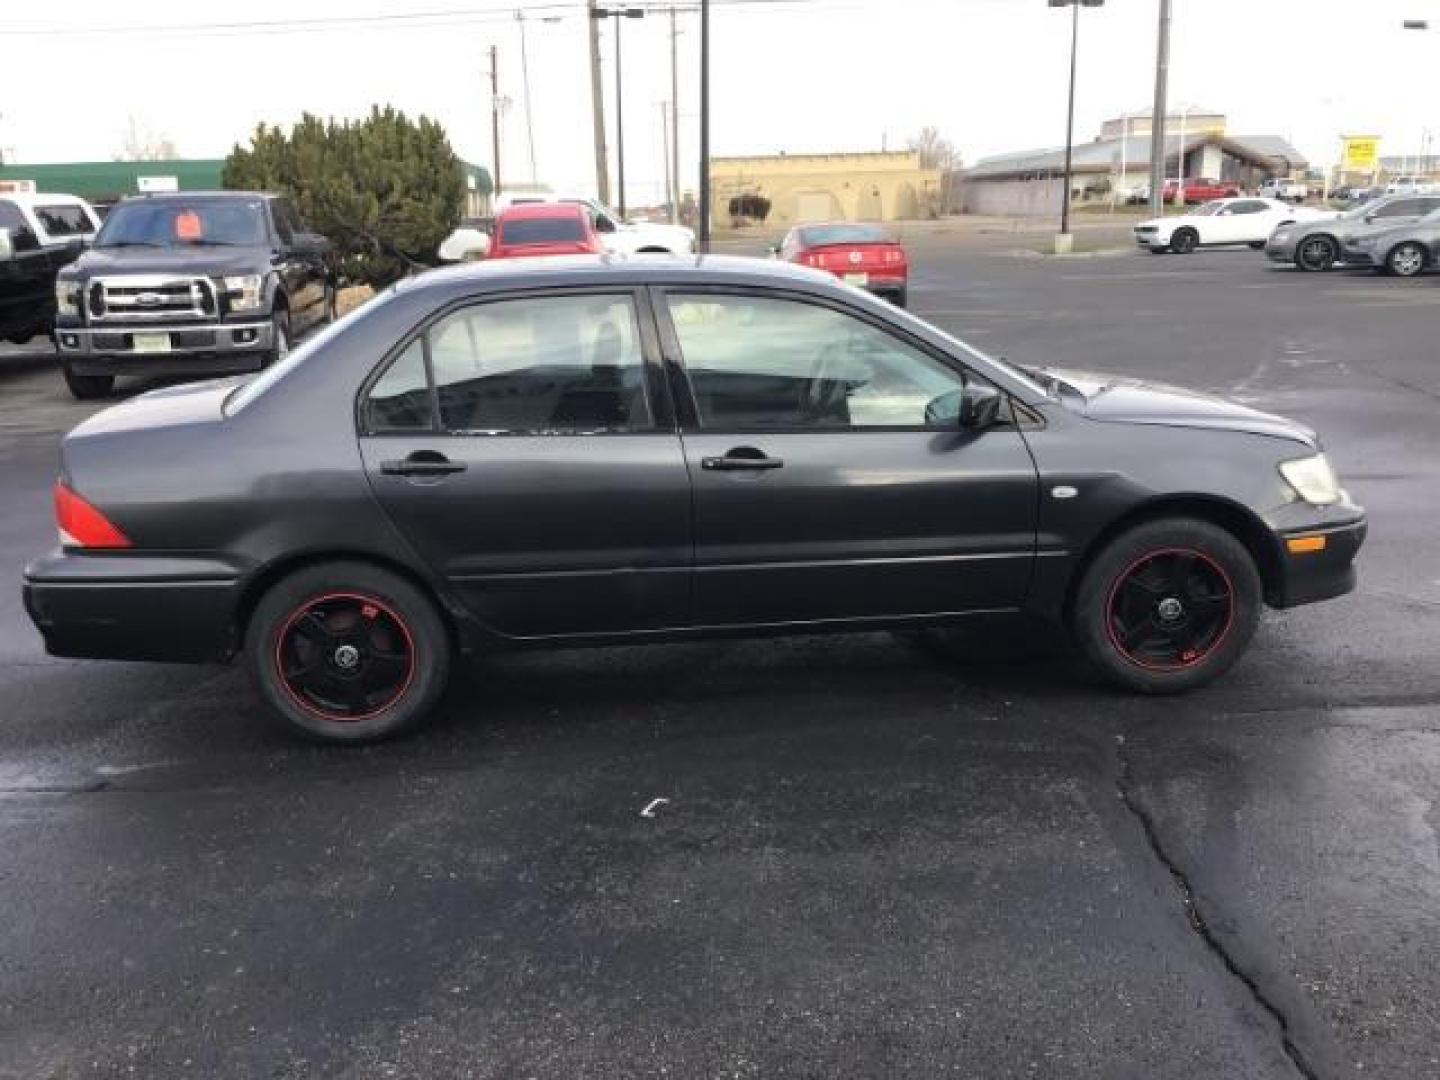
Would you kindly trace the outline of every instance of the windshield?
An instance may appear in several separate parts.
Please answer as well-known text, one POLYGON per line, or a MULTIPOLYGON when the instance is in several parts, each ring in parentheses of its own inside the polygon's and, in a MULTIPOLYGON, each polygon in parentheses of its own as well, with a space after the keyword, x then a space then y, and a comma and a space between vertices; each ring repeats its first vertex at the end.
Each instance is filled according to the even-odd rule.
POLYGON ((521 219, 508 221, 501 219, 499 241, 506 245, 525 245, 559 243, 578 243, 586 241, 586 232, 582 218, 578 215, 571 217, 553 217, 521 219))
POLYGON ((801 242, 806 246, 823 246, 847 244, 886 243, 892 242, 890 235, 883 229, 873 225, 857 224, 839 224, 801 228, 800 233, 801 242))
POLYGON ((1378 210, 1385 204, 1385 200, 1374 199, 1362 203, 1344 212, 1341 216, 1345 219, 1359 219, 1374 211, 1378 210))
POLYGON ((262 247, 267 244, 264 209, 260 199, 189 199, 137 200, 120 204, 111 211, 96 239, 96 248, 132 246, 167 247, 202 246, 229 246, 262 247))

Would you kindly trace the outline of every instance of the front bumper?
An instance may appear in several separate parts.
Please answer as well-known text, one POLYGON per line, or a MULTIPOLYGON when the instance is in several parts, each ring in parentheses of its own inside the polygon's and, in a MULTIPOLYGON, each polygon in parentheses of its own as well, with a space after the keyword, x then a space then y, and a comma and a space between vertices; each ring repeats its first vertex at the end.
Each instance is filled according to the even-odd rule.
POLYGON ((54 334, 62 361, 76 375, 225 375, 259 371, 274 346, 274 326, 268 321, 242 323, 219 323, 131 324, 97 327, 58 326, 54 334), (143 342, 164 339, 164 351, 137 351, 137 337, 143 342))
POLYGON ((1273 240, 1267 241, 1264 251, 1267 257, 1276 262, 1289 263, 1293 262, 1296 254, 1297 246, 1297 238, 1291 238, 1281 242, 1277 242, 1273 240))
MULTIPOLYGON (((1266 599, 1274 608, 1288 608, 1341 596, 1354 590, 1357 578, 1354 561, 1367 534, 1369 524, 1361 512, 1348 520, 1305 527, 1294 527, 1276 531, 1280 549, 1280 574, 1266 599), (1323 538, 1324 545, 1321 550, 1297 554, 1290 551, 1290 541, 1323 538)), ((1353 516, 1358 508, 1349 507, 1349 511, 1353 516)))
POLYGON ((1150 249, 1167 247, 1169 243, 1169 235, 1163 237, 1156 229, 1144 232, 1137 229, 1134 233, 1136 243, 1139 247, 1150 249))
POLYGON ((228 660, 236 650, 235 626, 242 581, 237 568, 220 561, 202 558, 141 556, 125 553, 79 553, 59 551, 36 561, 26 568, 23 590, 25 608, 44 639, 47 652, 59 657, 177 662, 218 662, 228 660))

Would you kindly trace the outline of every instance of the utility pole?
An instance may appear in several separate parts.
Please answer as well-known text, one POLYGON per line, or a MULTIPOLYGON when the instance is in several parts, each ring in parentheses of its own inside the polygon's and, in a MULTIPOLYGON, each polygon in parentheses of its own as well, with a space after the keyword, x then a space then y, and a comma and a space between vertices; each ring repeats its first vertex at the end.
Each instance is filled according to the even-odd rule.
POLYGON ((621 20, 618 16, 615 21, 615 87, 616 137, 618 204, 619 217, 623 222, 627 215, 626 196, 623 109, 622 58, 621 49, 621 20))
POLYGON ((532 185, 536 184, 537 176, 531 94, 525 24, 525 16, 522 10, 517 9, 514 14, 519 25, 522 67, 522 76, 525 104, 525 114, 529 167, 529 178, 532 185))
POLYGON ((501 191, 500 126, 500 101, 498 87, 498 49, 493 44, 490 49, 490 68, 492 127, 493 197, 498 197, 501 191))
POLYGON ((700 173, 698 185, 699 241, 701 252, 709 252, 711 236, 710 120, 709 53, 709 0, 700 0, 700 88, 699 157, 700 173))
POLYGON ((678 59, 678 33, 676 8, 672 5, 669 10, 671 61, 670 142, 670 159, 669 168, 673 186, 669 192, 671 210, 670 217, 672 224, 678 224, 681 182, 680 176, 679 124, 678 59))
POLYGON ((670 210, 670 216, 673 222, 675 215, 675 208, 673 200, 674 193, 672 184, 669 112, 669 103, 663 100, 658 103, 661 112, 662 128, 662 143, 664 150, 666 199, 671 203, 670 210))
POLYGON ((1171 13, 1171 0, 1159 0, 1159 28, 1157 45, 1155 91, 1152 113, 1150 191, 1151 210, 1157 217, 1164 212, 1163 196, 1165 161, 1165 121, 1167 106, 1171 13))
POLYGON ((596 0, 589 0, 589 40, 591 80, 593 136, 597 194, 600 203, 608 206, 610 202, 608 171, 608 153, 604 115, 603 88, 600 54, 599 19, 596 0))

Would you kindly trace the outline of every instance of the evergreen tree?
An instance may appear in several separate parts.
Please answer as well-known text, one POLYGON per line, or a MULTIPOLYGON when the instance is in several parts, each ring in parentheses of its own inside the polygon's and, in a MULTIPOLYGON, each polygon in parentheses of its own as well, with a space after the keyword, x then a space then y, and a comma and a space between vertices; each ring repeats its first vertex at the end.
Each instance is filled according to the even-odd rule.
POLYGON ((302 218, 334 243, 343 277, 380 287, 433 260, 438 245, 458 223, 466 188, 462 167, 440 125, 423 116, 414 122, 397 109, 375 107, 364 120, 335 122, 304 114, 288 133, 262 123, 255 130, 248 148, 237 145, 226 160, 222 181, 225 187, 281 192, 291 197, 302 218))

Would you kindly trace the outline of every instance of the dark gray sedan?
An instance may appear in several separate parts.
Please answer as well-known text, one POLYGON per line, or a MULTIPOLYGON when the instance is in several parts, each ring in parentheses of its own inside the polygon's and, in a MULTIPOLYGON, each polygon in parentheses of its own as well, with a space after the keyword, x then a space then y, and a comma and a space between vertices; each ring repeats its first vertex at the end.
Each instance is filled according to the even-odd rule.
POLYGON ((1031 616, 1065 625, 1097 668, 1117 684, 1146 693, 1187 691, 1225 672, 1247 648, 1263 605, 1286 608, 1350 591, 1366 518, 1344 493, 1314 433, 1291 421, 1202 395, 1107 377, 1023 370, 977 352, 929 325, 824 273, 783 264, 724 258, 625 260, 520 260, 428 273, 389 290, 255 379, 157 390, 95 415, 66 437, 55 503, 62 546, 26 569, 25 604, 56 656, 208 662, 242 655, 269 710, 294 730, 349 743, 390 735, 419 721, 439 697, 454 657, 497 649, 647 642, 731 634, 946 627, 980 616, 1031 616))
POLYGON ((1378 223, 1351 236, 1345 243, 1345 258, 1348 263, 1371 266, 1383 272, 1402 277, 1412 277, 1440 264, 1440 210, 1435 210, 1425 217, 1407 224, 1384 228, 1378 223))
POLYGON ((1350 210, 1338 218, 1322 222, 1298 222, 1277 228, 1265 246, 1266 255, 1274 261, 1292 263, 1302 270, 1314 272, 1329 270, 1340 261, 1369 264, 1368 255, 1352 254, 1347 245, 1351 240, 1415 222, 1440 208, 1440 196, 1391 195, 1377 199, 1350 210))

